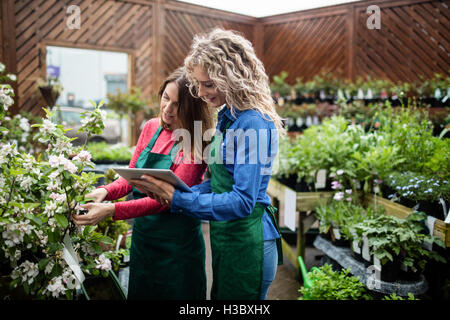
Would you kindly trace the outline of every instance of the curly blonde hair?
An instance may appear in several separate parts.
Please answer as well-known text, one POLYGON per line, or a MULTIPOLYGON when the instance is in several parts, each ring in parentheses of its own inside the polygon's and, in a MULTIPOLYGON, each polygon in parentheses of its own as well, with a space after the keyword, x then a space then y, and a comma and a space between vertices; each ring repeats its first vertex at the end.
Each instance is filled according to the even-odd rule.
POLYGON ((196 65, 206 72, 219 92, 223 93, 227 104, 234 116, 234 109, 243 110, 254 109, 260 112, 265 119, 273 121, 280 134, 285 132, 281 118, 276 111, 269 85, 269 80, 262 63, 256 56, 251 42, 235 31, 216 28, 209 33, 194 36, 190 52, 184 62, 187 72, 191 94, 197 96, 199 84, 193 76, 193 70, 196 65))

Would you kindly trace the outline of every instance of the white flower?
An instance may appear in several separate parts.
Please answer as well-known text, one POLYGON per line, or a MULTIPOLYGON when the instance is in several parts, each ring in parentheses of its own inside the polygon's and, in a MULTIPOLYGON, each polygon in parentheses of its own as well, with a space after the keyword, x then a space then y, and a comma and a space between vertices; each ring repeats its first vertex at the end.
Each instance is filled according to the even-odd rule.
POLYGON ((344 170, 340 169, 336 171, 337 176, 338 175, 342 175, 344 172, 344 170))
POLYGON ((25 118, 21 118, 19 124, 19 126, 23 131, 28 132, 30 129, 30 125, 27 119, 25 118))
POLYGON ((61 154, 57 156, 53 155, 52 154, 49 158, 49 163, 51 167, 57 167, 64 164, 67 159, 65 158, 63 154, 61 154))
POLYGON ((40 130, 43 134, 47 134, 51 133, 56 129, 56 125, 54 123, 47 119, 44 119, 41 127, 40 130))
MULTIPOLYGON (((59 139, 58 139, 53 147, 54 152, 60 153, 65 152, 69 152, 70 151, 72 147, 72 143, 70 142, 59 139)), ((49 145, 49 149, 51 149, 51 147, 53 146, 49 145)))
POLYGON ((76 278, 69 268, 68 270, 63 273, 62 278, 63 283, 66 284, 67 288, 70 289, 74 289, 76 286, 76 282, 77 282, 76 278))
POLYGON ((12 74, 7 74, 6 76, 12 81, 16 81, 17 79, 16 75, 12 74))
POLYGON ((63 203, 66 199, 66 194, 52 193, 49 197, 53 200, 54 200, 58 203, 63 203))
POLYGON ((339 192, 335 194, 333 198, 335 200, 339 201, 343 199, 344 197, 344 192, 339 192))
POLYGON ((44 270, 45 275, 46 274, 50 274, 51 270, 53 269, 54 263, 53 261, 50 261, 46 266, 44 270))
POLYGON ((73 158, 73 160, 81 161, 82 162, 86 162, 90 161, 92 157, 90 153, 88 151, 82 150, 78 155, 73 158))
POLYGON ((33 226, 29 224, 31 222, 28 219, 27 220, 18 222, 17 226, 17 230, 22 233, 25 234, 30 234, 33 228, 33 226))
POLYGON ((53 191, 57 190, 60 186, 60 184, 56 181, 50 181, 50 182, 47 187, 46 190, 53 191))
POLYGON ((22 280, 25 282, 28 278, 28 284, 31 284, 34 280, 34 279, 39 273, 38 264, 37 264, 30 262, 28 260, 21 264, 21 266, 23 269, 23 276, 22 280))
POLYGON ((97 264, 96 268, 100 269, 101 270, 110 271, 112 267, 110 259, 106 258, 104 254, 102 254, 97 258, 99 259, 95 259, 95 261, 97 264))
POLYGON ((64 163, 64 169, 68 171, 73 174, 77 172, 77 168, 73 163, 72 161, 68 160, 64 163))
POLYGON ((21 180, 20 187, 26 191, 29 191, 32 184, 32 180, 30 176, 26 176, 22 181, 21 180))
POLYGON ((0 154, 2 154, 4 156, 16 156, 18 153, 15 145, 13 149, 13 146, 9 143, 5 144, 3 144, 2 149, 1 147, 0 154))
POLYGON ((1 63, 0 64, 0 72, 3 72, 5 69, 5 65, 1 63))
POLYGON ((64 286, 62 282, 62 277, 57 277, 52 279, 46 289, 51 293, 53 297, 57 298, 58 297, 65 292, 66 288, 64 286))

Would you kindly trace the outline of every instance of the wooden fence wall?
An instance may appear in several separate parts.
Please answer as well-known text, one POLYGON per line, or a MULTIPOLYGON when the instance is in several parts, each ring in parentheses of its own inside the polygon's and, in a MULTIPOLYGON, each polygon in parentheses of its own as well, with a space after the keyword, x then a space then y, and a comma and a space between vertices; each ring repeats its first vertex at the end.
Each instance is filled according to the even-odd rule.
MULTIPOLYGON (((50 45, 90 49, 124 52, 129 54, 130 68, 129 84, 141 87, 146 97, 150 97, 158 88, 163 79, 174 69, 182 64, 194 34, 205 31, 215 26, 241 31, 248 39, 253 40, 255 23, 257 19, 218 10, 213 10, 169 0, 7 0, 2 0, 0 20, 0 30, 1 44, 0 59, 6 63, 8 72, 17 73, 18 79, 16 86, 16 101, 13 111, 29 111, 35 114, 41 113, 45 103, 36 89, 36 80, 46 75, 46 46, 50 45), (79 6, 81 14, 80 29, 68 29, 67 20, 70 15, 66 9, 71 5, 79 6)), ((138 125, 142 119, 139 115, 135 120, 138 125)))
POLYGON ((157 88, 167 74, 181 64, 188 51, 193 35, 217 26, 240 31, 254 44, 257 54, 263 61, 270 78, 284 70, 289 72, 288 83, 295 83, 295 77, 309 79, 322 70, 332 71, 351 79, 367 75, 394 80, 415 81, 420 74, 430 76, 435 72, 447 74, 450 69, 450 18, 449 1, 439 0, 392 0, 364 1, 268 17, 259 19, 170 0, 2 0, 0 7, 0 61, 6 63, 7 71, 17 74, 15 111, 23 110, 38 113, 44 103, 35 89, 36 78, 45 76, 45 49, 47 45, 52 45, 126 52, 130 55, 130 84, 141 87, 148 98, 157 88), (366 25, 367 17, 366 8, 373 3, 381 8, 381 29, 369 30, 366 25), (71 30, 65 25, 68 17, 67 8, 71 5, 78 5, 81 10, 81 28, 71 30))
POLYGON ((258 21, 262 25, 264 36, 264 52, 263 61, 271 78, 284 70, 290 73, 287 82, 294 84, 296 76, 309 79, 323 70, 339 73, 348 78, 354 79, 358 76, 371 76, 397 81, 419 81, 419 74, 430 78, 434 72, 448 74, 450 70, 450 18, 449 1, 437 0, 380 0, 378 1, 362 1, 264 18, 258 21), (366 11, 369 5, 379 5, 381 21, 380 29, 368 29, 367 22, 369 15, 366 11))

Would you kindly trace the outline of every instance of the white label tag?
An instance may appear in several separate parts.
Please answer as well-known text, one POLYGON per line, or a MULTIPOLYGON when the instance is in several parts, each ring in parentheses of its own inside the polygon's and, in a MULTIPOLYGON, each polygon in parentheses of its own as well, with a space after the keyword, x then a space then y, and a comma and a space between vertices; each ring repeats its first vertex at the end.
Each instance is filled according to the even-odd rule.
POLYGON ((355 253, 360 254, 361 254, 361 248, 359 247, 359 243, 357 241, 353 241, 352 244, 352 249, 355 253))
POLYGON ((363 238, 363 240, 362 255, 365 260, 370 262, 371 258, 370 257, 368 241, 368 239, 365 235, 363 238))
POLYGON ((341 238, 340 232, 339 228, 333 228, 333 230, 334 236, 336 240, 340 240, 341 238))
POLYGON ((296 201, 297 203, 296 193, 290 189, 289 188, 285 188, 285 197, 284 218, 284 223, 287 227, 293 231, 297 230, 296 229, 296 201))
POLYGON ((324 169, 319 169, 317 173, 315 187, 318 189, 325 188, 326 186, 326 170, 324 169))
MULTIPOLYGON (((354 240, 353 242, 352 240, 352 249, 355 253, 360 254, 361 254, 361 249, 359 245, 358 241, 354 240)), ((356 239, 357 235, 355 229, 351 228, 350 227, 349 231, 354 239, 355 237, 356 239)))
POLYGON ((445 218, 445 222, 446 224, 450 224, 450 208, 449 208, 446 219, 445 218))
POLYGON ((119 234, 116 244, 115 251, 118 251, 120 247, 120 246, 123 236, 122 234, 119 234))
POLYGON ((374 257, 374 266, 380 273, 382 269, 382 267, 380 260, 376 257, 376 256, 375 254, 374 257))
MULTIPOLYGON (((436 218, 431 216, 427 216, 427 219, 426 223, 429 230, 431 236, 433 236, 434 232, 434 227, 436 219, 436 218)), ((432 251, 432 246, 433 244, 428 242, 424 242, 424 247, 430 251, 432 251)))
POLYGON ((73 272, 77 281, 76 287, 77 289, 81 288, 81 284, 85 279, 85 277, 80 267, 78 260, 77 255, 73 248, 71 239, 70 238, 68 234, 66 234, 63 241, 64 248, 63 251, 63 257, 66 262, 70 268, 73 272))

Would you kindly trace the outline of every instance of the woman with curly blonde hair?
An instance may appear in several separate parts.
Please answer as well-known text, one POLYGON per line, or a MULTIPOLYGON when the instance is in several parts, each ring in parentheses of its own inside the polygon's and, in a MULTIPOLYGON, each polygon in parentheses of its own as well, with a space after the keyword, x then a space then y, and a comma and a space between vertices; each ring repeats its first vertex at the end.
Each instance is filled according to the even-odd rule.
POLYGON ((192 192, 183 192, 160 180, 145 175, 145 181, 139 187, 163 203, 170 204, 172 212, 210 221, 210 232, 212 255, 213 279, 211 299, 265 299, 268 289, 276 274, 277 263, 281 263, 281 250, 280 235, 274 219, 274 209, 271 205, 271 200, 266 191, 270 179, 273 161, 278 151, 278 134, 284 131, 280 116, 276 113, 270 93, 268 77, 250 42, 236 32, 219 29, 215 29, 208 34, 195 36, 189 55, 184 59, 191 92, 195 96, 201 97, 211 107, 220 108, 215 134, 210 145, 210 154, 208 160, 210 179, 200 185, 192 187, 192 192))

